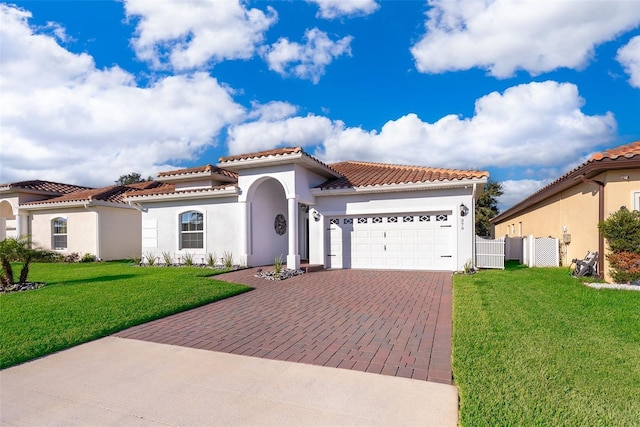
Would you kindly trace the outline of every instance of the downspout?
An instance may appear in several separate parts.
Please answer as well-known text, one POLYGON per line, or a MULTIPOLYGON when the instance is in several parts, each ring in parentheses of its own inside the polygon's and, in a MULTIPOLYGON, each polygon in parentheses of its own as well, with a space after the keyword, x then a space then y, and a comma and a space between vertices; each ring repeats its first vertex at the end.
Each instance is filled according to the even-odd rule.
MULTIPOLYGON (((587 178, 583 175, 579 177, 583 182, 598 185, 599 200, 598 217, 598 221, 599 223, 605 220, 604 206, 605 204, 605 194, 604 189, 606 183, 587 178)), ((605 251, 604 238, 602 234, 598 228, 598 275, 601 280, 604 276, 603 271, 605 258, 604 253, 605 251)))

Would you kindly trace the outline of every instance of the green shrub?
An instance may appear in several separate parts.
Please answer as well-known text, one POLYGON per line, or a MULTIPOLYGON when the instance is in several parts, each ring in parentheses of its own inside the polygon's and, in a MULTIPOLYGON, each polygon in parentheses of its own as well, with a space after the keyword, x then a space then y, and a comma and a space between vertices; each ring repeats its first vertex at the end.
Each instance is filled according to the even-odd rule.
POLYGON ((612 252, 629 252, 640 253, 640 211, 630 211, 623 206, 620 210, 609 216, 606 220, 599 223, 598 227, 603 236, 607 239, 609 247, 612 252))
POLYGON ((640 279, 640 211, 630 211, 623 206, 620 210, 609 216, 606 220, 599 223, 598 227, 603 236, 606 238, 611 252, 607 257, 611 268, 610 272, 613 279, 617 282, 623 283, 640 279))
POLYGON ((96 256, 90 253, 85 253, 87 254, 84 254, 80 261, 80 262, 85 263, 95 262, 97 260, 96 256))

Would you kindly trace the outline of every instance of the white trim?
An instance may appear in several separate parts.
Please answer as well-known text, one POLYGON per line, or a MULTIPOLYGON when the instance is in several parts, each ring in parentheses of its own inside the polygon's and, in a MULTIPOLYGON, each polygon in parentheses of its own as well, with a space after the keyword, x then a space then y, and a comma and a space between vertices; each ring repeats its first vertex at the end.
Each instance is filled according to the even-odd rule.
POLYGON ((132 201, 147 202, 162 201, 191 199, 189 200, 197 199, 201 199, 221 197, 226 197, 240 194, 240 189, 234 186, 230 186, 223 189, 208 190, 190 191, 175 193, 152 195, 129 196, 124 198, 127 202, 132 201))
POLYGON ((371 186, 333 189, 326 189, 314 188, 310 189, 310 193, 314 196, 327 196, 346 195, 370 193, 382 193, 391 192, 414 191, 438 189, 463 188, 467 188, 474 184, 482 184, 486 183, 486 179, 467 179, 463 180, 436 182, 415 183, 387 184, 371 186))
POLYGON ((640 191, 632 191, 632 200, 631 205, 633 206, 633 210, 640 210, 640 191))

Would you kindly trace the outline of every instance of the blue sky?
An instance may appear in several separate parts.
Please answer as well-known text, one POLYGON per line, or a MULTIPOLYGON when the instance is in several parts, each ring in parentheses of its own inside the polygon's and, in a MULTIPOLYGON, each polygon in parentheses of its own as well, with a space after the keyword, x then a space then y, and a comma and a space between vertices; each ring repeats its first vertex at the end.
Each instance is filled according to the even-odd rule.
POLYGON ((0 2, 0 91, 3 101, 0 111, 0 182, 41 179, 95 186, 109 185, 121 175, 134 171, 146 176, 165 170, 217 162, 220 156, 297 145, 326 162, 358 160, 452 168, 488 170, 506 188, 500 207, 507 207, 586 160, 592 153, 640 139, 640 1, 382 1, 376 0, 238 1, 127 0, 123 1, 50 1, 0 2))

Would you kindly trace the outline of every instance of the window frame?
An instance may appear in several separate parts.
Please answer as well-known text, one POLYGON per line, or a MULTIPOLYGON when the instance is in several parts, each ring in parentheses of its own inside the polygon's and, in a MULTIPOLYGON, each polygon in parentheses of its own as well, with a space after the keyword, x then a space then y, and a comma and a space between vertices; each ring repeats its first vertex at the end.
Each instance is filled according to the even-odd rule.
POLYGON ((52 250, 63 251, 68 249, 68 219, 62 216, 58 216, 51 219, 51 246, 52 250), (64 238, 64 246, 56 244, 58 239, 64 238), (61 226, 56 224, 59 220, 63 224, 64 230, 60 230, 61 226))
MULTIPOLYGON (((205 250, 205 220, 206 216, 204 212, 194 209, 190 209, 178 213, 178 250, 182 251, 191 250, 205 250), (200 225, 201 229, 183 230, 183 224, 186 225, 192 224, 191 220, 183 223, 183 216, 187 215, 190 214, 195 214, 200 216, 200 225), (197 247, 189 246, 185 246, 185 242, 184 238, 187 236, 196 236, 196 241, 199 234, 202 246, 197 247)), ((198 225, 196 219, 195 225, 198 225)))

